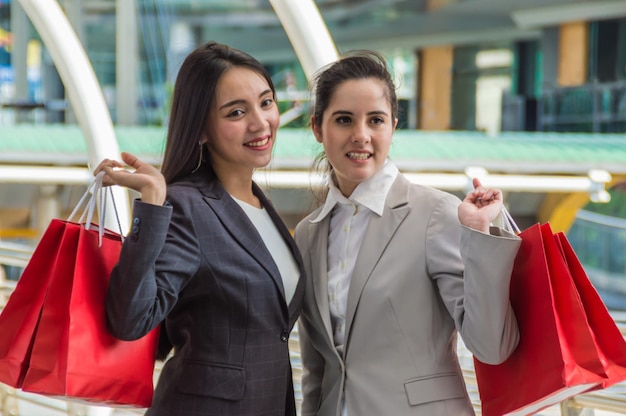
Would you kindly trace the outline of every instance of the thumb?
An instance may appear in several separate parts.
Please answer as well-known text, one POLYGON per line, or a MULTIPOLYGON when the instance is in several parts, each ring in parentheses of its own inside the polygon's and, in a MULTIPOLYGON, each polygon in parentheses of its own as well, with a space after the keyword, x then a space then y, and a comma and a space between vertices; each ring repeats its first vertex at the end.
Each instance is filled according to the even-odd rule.
POLYGON ((129 166, 135 169, 135 170, 139 168, 142 164, 142 162, 134 155, 130 153, 126 152, 122 152, 121 155, 122 160, 129 166))

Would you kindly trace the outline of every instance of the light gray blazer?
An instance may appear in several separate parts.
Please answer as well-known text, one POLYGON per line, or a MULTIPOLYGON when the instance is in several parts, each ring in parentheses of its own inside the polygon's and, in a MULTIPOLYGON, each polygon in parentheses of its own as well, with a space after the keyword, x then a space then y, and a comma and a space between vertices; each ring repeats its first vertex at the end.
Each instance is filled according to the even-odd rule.
POLYGON ((345 392, 349 416, 370 416, 392 415, 457 416, 474 414, 466 389, 456 354, 457 331, 477 358, 486 363, 499 363, 506 359, 516 347, 519 336, 517 324, 508 299, 511 270, 520 242, 519 238, 492 226, 492 236, 465 228, 458 221, 459 199, 448 193, 411 183, 400 173, 388 194, 383 216, 372 215, 349 289, 346 319, 345 358, 341 358, 334 348, 327 290, 327 250, 330 216, 317 224, 310 221, 319 214, 319 208, 298 224, 295 234, 308 276, 303 309, 299 324, 301 350, 304 369, 302 415, 337 416, 341 410, 341 391, 345 392))

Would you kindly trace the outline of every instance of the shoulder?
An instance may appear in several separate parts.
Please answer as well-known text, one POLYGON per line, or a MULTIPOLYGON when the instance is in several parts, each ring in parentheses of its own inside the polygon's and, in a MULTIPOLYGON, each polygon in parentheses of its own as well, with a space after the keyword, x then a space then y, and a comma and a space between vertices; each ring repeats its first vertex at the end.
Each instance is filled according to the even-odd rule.
POLYGON ((400 173, 396 179, 392 188, 398 189, 406 193, 409 204, 412 206, 418 205, 423 207, 427 206, 434 207, 440 205, 450 205, 456 208, 461 202, 460 198, 453 194, 446 191, 417 183, 412 182, 404 175, 400 173))
POLYGON ((296 230, 300 228, 301 229, 305 227, 309 224, 319 215, 323 208, 323 205, 318 207, 299 221, 296 227, 296 230))
POLYGON ((294 232, 294 236, 299 245, 305 241, 309 231, 309 227, 312 220, 316 218, 322 210, 323 206, 320 206, 297 223, 294 232))
POLYGON ((206 206, 205 198, 208 194, 207 190, 209 185, 196 182, 183 179, 170 184, 167 187, 167 193, 166 200, 173 208, 174 212, 178 212, 185 213, 185 215, 190 215, 189 212, 194 210, 194 206, 199 208, 206 206))

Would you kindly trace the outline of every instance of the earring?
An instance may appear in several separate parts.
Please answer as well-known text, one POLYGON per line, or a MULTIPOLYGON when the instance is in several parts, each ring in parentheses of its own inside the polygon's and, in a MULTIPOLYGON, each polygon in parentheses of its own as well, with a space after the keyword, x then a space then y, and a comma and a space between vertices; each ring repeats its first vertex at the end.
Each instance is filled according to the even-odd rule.
POLYGON ((202 158, 202 142, 198 141, 199 147, 199 158, 197 166, 193 169, 191 173, 195 173, 200 167, 202 163, 203 159, 202 158))

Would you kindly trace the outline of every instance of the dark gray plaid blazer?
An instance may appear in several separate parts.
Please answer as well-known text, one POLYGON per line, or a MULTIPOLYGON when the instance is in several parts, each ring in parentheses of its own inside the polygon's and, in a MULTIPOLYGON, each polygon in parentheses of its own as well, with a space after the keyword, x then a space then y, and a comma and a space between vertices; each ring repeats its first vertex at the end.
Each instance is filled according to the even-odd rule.
POLYGON ((119 338, 129 340, 141 337, 164 321, 168 337, 175 350, 174 356, 166 362, 157 385, 152 406, 146 414, 151 416, 270 415, 275 416, 296 415, 287 338, 301 310, 305 278, 300 255, 289 232, 270 203, 255 183, 254 190, 290 248, 300 267, 300 280, 292 301, 287 305, 279 271, 257 230, 240 207, 207 170, 198 172, 168 187, 168 206, 162 207, 134 202, 132 229, 124 243, 119 263, 112 273, 107 300, 107 315, 111 332, 119 338))

